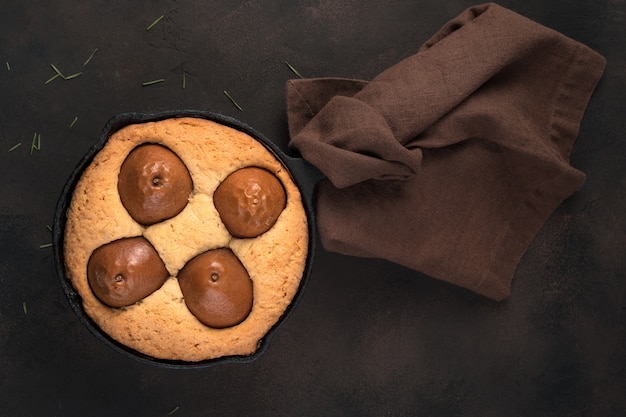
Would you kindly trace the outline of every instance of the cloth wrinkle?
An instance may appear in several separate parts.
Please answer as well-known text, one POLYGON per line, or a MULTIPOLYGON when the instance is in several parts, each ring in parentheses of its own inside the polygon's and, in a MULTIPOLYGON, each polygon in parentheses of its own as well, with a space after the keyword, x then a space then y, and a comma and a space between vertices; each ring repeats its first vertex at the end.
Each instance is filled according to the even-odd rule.
POLYGON ((296 92, 299 96, 302 102, 307 106, 308 110, 308 116, 313 117, 315 114, 309 102, 308 101, 302 94, 299 90, 297 86, 292 81, 288 81, 292 87, 294 92, 296 92))

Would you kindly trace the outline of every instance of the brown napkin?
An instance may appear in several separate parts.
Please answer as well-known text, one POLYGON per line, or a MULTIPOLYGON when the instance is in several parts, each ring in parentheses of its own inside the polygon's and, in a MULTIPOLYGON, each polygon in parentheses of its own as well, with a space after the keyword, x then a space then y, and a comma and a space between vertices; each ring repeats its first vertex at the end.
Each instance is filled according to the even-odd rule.
POLYGON ((507 297, 517 264, 545 220, 558 205, 581 186, 585 175, 570 166, 568 158, 588 101, 604 69, 605 59, 585 46, 493 3, 469 8, 434 35, 415 54, 379 74, 373 81, 327 78, 288 81, 287 89, 288 119, 292 146, 326 175, 317 190, 318 225, 322 243, 327 250, 355 256, 384 258, 499 301, 507 297))

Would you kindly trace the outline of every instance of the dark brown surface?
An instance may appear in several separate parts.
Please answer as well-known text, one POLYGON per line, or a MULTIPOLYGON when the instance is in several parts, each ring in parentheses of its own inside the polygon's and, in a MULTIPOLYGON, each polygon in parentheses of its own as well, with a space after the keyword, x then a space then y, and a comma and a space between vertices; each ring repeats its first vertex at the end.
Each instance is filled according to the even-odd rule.
POLYGON ((2 203, 0 207, 0 409, 9 416, 205 415, 310 416, 415 416, 622 416, 626 411, 626 265, 626 178, 625 174, 626 5, 618 0, 537 2, 509 1, 500 3, 593 48, 608 58, 605 74, 593 96, 572 154, 572 165, 587 174, 585 184, 549 218, 522 259, 514 278, 511 298, 498 303, 385 261, 357 259, 319 251, 308 287, 296 311, 274 336, 267 352, 250 364, 227 364, 200 370, 166 370, 130 360, 98 341, 76 318, 61 291, 47 244, 56 201, 69 174, 110 117, 118 112, 195 108, 225 113, 253 126, 286 150, 285 81, 294 77, 285 60, 306 77, 334 76, 369 79, 412 53, 445 23, 474 2, 330 2, 326 1, 154 2, 76 2, 60 0, 5 3, 0 14, 0 90, 3 96, 0 117, 0 158, 2 203), (67 76, 82 70, 80 77, 44 83, 54 75, 53 63, 67 76), (41 134, 41 149, 30 151, 33 134, 41 134), (149 32, 145 28, 162 14, 166 16, 149 32), (222 92, 227 90, 243 110, 238 110, 222 92), (98 51, 85 68, 82 64, 96 47, 98 51), (162 78, 166 81, 145 87, 141 83, 162 78))

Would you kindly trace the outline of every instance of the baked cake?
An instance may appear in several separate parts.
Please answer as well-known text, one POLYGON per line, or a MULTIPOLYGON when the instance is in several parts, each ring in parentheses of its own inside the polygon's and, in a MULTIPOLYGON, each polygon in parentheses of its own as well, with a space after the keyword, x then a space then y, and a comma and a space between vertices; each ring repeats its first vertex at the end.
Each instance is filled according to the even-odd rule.
POLYGON ((123 345, 154 358, 194 362, 226 356, 253 354, 264 336, 278 321, 294 298, 304 272, 308 246, 308 225, 300 193, 286 168, 264 145, 241 131, 203 118, 181 117, 129 125, 113 133, 83 173, 76 186, 68 209, 64 240, 64 259, 68 278, 82 299, 84 310, 103 331, 123 345))

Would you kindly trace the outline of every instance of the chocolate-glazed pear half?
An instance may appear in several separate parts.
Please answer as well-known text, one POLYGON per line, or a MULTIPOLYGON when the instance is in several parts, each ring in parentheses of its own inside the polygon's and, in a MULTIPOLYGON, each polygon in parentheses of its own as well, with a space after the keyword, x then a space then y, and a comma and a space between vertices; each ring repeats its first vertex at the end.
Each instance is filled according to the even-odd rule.
POLYGON ((131 305, 146 297, 161 287, 169 275, 165 265, 152 245, 142 237, 120 239, 104 245, 96 249, 89 259, 87 267, 87 275, 90 286, 97 298, 105 304, 111 307, 123 307, 131 305))
POLYGON ((256 167, 245 167, 232 173, 219 185, 214 194, 214 203, 226 227, 233 236, 241 238, 254 238, 268 231, 275 223, 286 204, 286 196, 282 185, 276 176, 264 169, 256 167))
POLYGON ((180 287, 183 294, 185 303, 189 309, 201 322, 210 327, 217 328, 224 328, 236 325, 243 321, 251 311, 253 300, 253 286, 247 271, 240 261, 229 248, 221 248, 206 252, 197 256, 188 262, 178 275, 180 287))
POLYGON ((121 167, 118 179, 118 190, 122 203, 130 215, 139 223, 145 225, 151 225, 173 217, 180 213, 188 203, 189 196, 193 188, 193 184, 190 174, 182 160, 173 152, 165 146, 149 143, 136 147, 128 156, 121 167))

